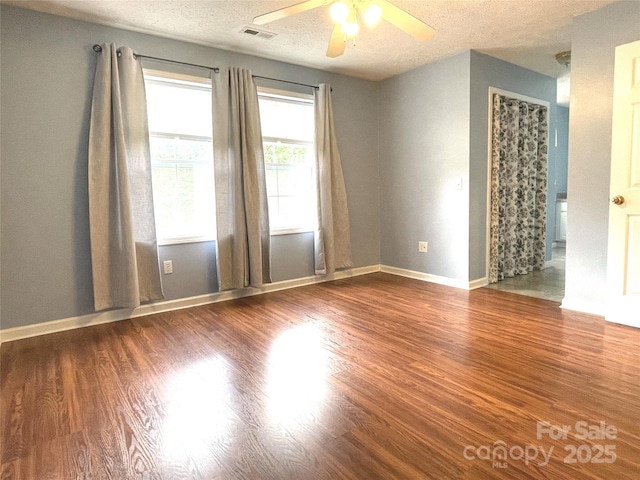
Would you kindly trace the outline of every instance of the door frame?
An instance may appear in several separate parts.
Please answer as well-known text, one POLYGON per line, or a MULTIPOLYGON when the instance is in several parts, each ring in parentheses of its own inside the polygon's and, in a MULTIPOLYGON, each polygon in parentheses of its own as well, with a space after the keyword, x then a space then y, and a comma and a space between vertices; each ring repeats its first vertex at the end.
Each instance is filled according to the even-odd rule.
MULTIPOLYGON (((550 102, 536 98, 490 86, 488 89, 488 108, 487 112, 488 118, 487 139, 487 156, 486 203, 486 216, 485 220, 486 228, 485 236, 486 248, 485 271, 485 277, 487 284, 489 280, 490 260, 490 231, 491 209, 491 181, 492 151, 493 95, 497 94, 546 107, 546 116, 548 128, 548 144, 550 148, 550 144, 551 135, 550 112, 550 102)), ((549 190, 549 168, 547 168, 547 198, 549 190)), ((550 149, 548 147, 547 156, 547 167, 549 164, 549 155, 550 149)), ((548 216, 548 198, 545 207, 548 216)), ((546 235, 545 237, 545 246, 546 244, 546 235)), ((553 137, 557 140, 556 136, 553 137)))

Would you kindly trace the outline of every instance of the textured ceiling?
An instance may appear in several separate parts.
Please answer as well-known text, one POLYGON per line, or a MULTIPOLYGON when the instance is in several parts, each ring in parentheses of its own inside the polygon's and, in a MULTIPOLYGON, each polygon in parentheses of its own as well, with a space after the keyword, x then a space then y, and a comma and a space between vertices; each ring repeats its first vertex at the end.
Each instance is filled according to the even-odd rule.
POLYGON ((556 78, 566 72, 566 68, 557 64, 554 57, 559 51, 570 49, 571 18, 596 9, 617 0, 390 0, 395 4, 436 29, 436 36, 429 42, 419 42, 385 21, 372 30, 362 28, 355 47, 349 44, 344 55, 334 59, 327 58, 325 54, 332 27, 326 6, 258 27, 278 35, 268 40, 239 33, 242 27, 250 25, 254 16, 297 3, 303 0, 163 0, 0 0, 4 3, 54 14, 241 52, 372 80, 379 80, 402 73, 427 63, 470 49, 474 49, 556 78))

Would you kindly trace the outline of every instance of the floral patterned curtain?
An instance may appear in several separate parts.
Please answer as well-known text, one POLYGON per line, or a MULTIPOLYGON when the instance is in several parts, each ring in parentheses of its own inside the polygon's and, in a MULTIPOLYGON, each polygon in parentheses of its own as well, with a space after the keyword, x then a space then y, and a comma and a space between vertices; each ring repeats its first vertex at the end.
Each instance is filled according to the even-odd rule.
POLYGON ((493 101, 491 184, 490 253, 489 283, 494 283, 505 278, 527 273, 543 268, 545 255, 548 133, 547 116, 547 107, 495 94, 493 101))

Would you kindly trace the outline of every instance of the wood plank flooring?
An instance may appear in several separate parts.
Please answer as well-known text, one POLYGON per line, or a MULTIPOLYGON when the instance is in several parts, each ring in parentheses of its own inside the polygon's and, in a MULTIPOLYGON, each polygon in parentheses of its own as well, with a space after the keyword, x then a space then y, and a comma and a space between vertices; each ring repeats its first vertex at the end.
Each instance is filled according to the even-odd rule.
POLYGON ((1 479, 199 479, 304 480, 327 479, 639 479, 640 470, 640 330, 607 323, 596 317, 561 311, 554 302, 485 289, 468 292, 380 273, 7 343, 1 347, 1 479), (543 428, 540 422, 570 427, 565 439, 543 428), (580 438, 582 426, 593 426, 590 438, 580 438))

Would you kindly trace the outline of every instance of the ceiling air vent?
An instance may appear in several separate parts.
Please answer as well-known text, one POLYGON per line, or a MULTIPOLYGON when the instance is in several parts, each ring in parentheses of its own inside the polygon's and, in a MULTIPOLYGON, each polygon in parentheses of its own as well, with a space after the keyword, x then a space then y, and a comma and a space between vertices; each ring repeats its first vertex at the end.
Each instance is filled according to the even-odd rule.
POLYGON ((244 26, 239 32, 256 37, 266 39, 270 39, 276 36, 278 34, 262 30, 261 30, 251 26, 244 26))

